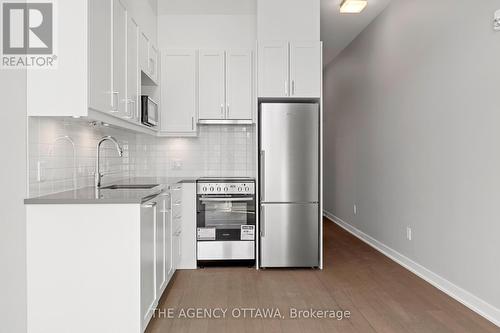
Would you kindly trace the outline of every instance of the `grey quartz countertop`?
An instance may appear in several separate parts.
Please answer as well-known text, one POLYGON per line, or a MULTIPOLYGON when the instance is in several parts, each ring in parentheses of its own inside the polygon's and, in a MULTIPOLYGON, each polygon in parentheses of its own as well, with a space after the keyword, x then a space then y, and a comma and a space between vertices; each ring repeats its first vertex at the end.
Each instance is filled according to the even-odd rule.
POLYGON ((196 182, 196 178, 179 178, 157 177, 140 177, 136 178, 125 179, 109 184, 105 184, 102 186, 113 185, 160 184, 153 188, 144 190, 132 189, 101 189, 97 190, 93 187, 89 187, 73 190, 51 194, 43 196, 25 199, 24 204, 140 204, 144 202, 172 186, 176 184, 183 183, 196 182))

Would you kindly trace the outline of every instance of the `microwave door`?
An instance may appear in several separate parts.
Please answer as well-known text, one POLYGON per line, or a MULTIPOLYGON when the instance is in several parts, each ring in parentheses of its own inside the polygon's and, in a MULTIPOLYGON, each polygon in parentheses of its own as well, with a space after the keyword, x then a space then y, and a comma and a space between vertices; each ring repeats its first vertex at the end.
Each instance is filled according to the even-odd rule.
POLYGON ((153 126, 157 126, 158 124, 159 117, 158 114, 158 107, 157 103, 150 99, 149 98, 148 113, 148 122, 153 126))

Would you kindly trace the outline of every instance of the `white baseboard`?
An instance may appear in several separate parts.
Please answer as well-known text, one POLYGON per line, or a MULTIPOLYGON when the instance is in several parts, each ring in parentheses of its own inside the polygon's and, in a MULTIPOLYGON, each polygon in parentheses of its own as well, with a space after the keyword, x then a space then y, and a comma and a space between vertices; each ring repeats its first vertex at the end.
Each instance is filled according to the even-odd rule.
POLYGON ((500 327, 500 310, 492 305, 440 276, 377 240, 358 229, 329 212, 324 211, 324 216, 367 244, 410 271, 440 290, 499 327, 500 327))

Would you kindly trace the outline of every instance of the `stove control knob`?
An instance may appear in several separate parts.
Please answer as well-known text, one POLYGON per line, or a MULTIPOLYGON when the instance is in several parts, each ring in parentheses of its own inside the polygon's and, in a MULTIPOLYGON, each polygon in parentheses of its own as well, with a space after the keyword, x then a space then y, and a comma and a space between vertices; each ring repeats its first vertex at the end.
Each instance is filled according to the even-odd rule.
POLYGON ((242 188, 240 187, 238 187, 238 191, 241 192, 242 192, 242 188))
POLYGON ((250 188, 249 187, 245 187, 245 192, 249 192, 250 190, 250 188))
POLYGON ((210 191, 213 192, 214 191, 214 187, 210 187, 210 191))
POLYGON ((221 188, 219 187, 217 187, 217 192, 221 192, 221 188))
POLYGON ((207 191, 207 187, 205 185, 202 189, 203 191, 207 191))
POLYGON ((224 192, 227 192, 228 190, 228 188, 226 187, 224 187, 224 192))

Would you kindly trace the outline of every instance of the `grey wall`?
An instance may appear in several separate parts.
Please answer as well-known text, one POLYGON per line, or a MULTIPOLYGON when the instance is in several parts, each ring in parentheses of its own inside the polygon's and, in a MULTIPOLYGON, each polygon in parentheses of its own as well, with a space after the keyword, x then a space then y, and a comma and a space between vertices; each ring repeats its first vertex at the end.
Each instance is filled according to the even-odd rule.
POLYGON ((500 305, 500 263, 500 34, 493 31, 493 12, 500 7, 500 0, 417 0, 395 0, 325 71, 325 209, 357 228, 499 309, 500 305), (413 241, 406 241, 406 226, 413 227, 413 241), (358 206, 358 215, 352 214, 355 202, 358 206))
POLYGON ((4 155, 1 159, 0 178, 0 278, 0 332, 22 333, 26 331, 26 257, 25 212, 23 201, 26 195, 26 76, 23 70, 0 70, 0 94, 2 123, 0 133, 0 152, 4 155))

